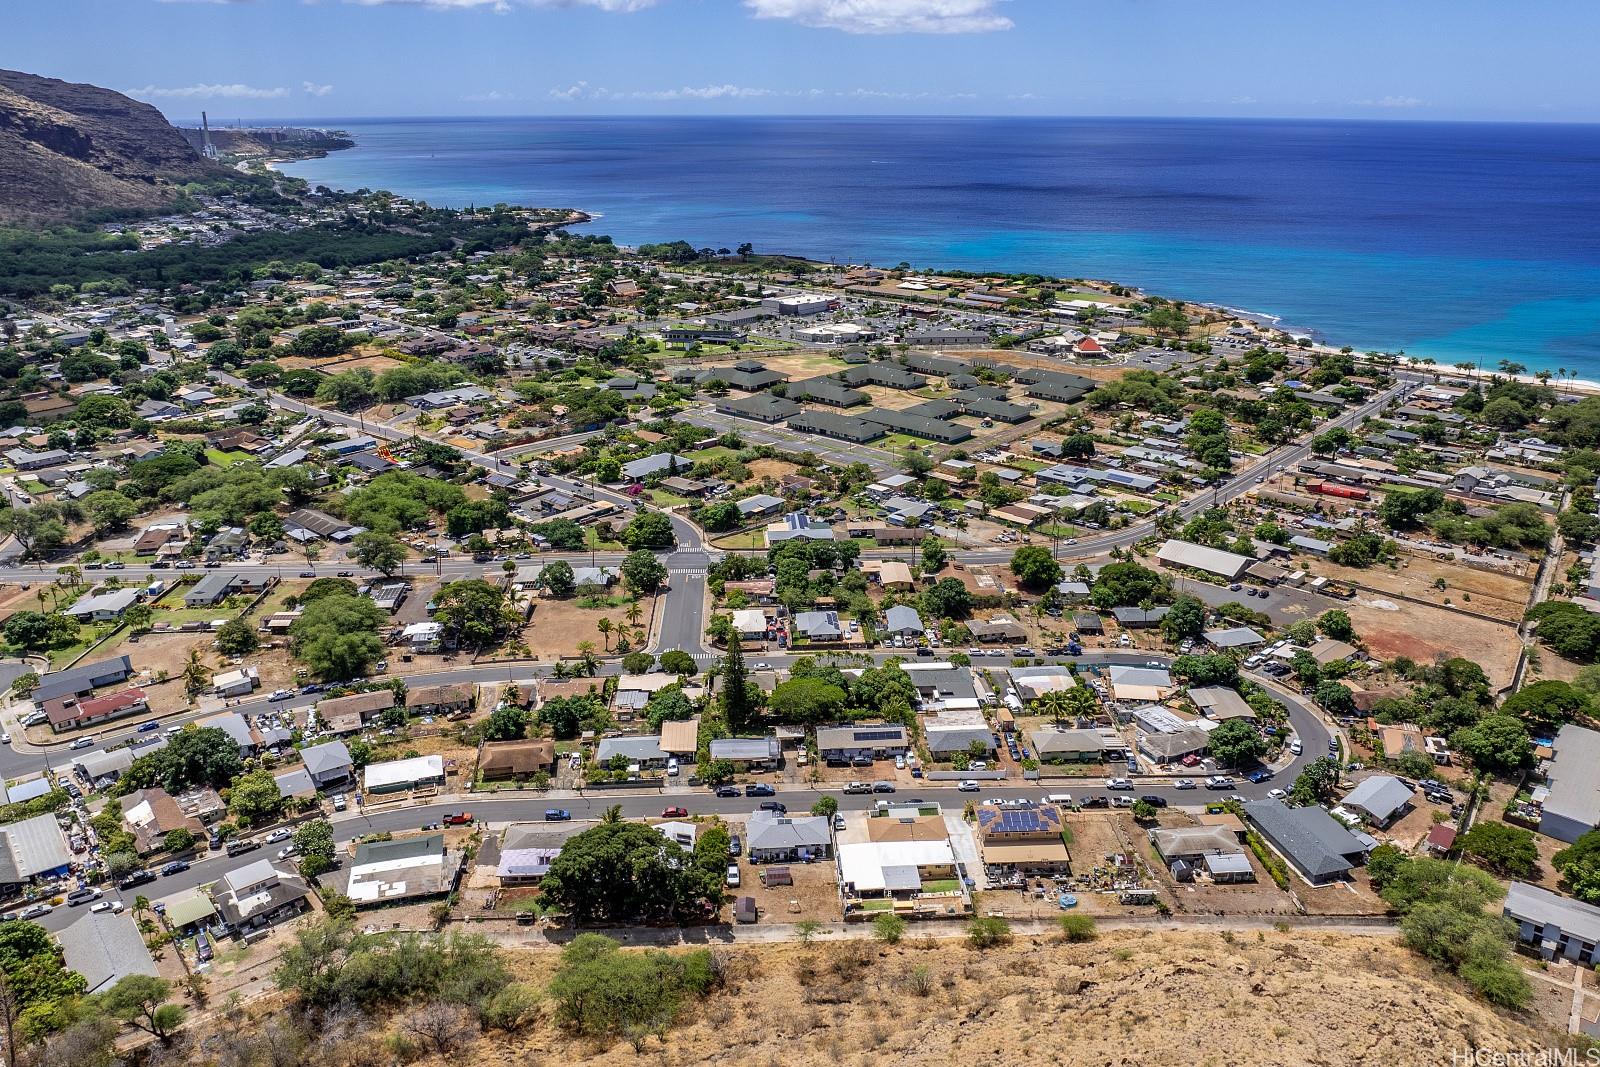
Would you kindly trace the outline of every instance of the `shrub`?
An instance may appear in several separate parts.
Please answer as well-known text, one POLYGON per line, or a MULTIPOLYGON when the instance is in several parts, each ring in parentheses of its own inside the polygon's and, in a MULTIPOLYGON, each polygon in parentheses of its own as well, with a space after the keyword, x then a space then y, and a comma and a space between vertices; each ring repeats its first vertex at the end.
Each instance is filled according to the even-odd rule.
POLYGON ((1096 923, 1090 915, 1078 913, 1068 913, 1060 916, 1058 922, 1064 939, 1069 942, 1085 942, 1094 940, 1097 936, 1096 923))
POLYGON ((878 939, 890 944, 898 944, 903 938, 906 926, 905 920, 900 916, 890 912, 886 912, 879 915, 873 920, 874 934, 878 939))
POLYGON ((969 921, 967 933, 969 943, 973 948, 982 949, 1008 944, 1012 938, 1010 925, 1005 919, 997 916, 976 916, 969 921))

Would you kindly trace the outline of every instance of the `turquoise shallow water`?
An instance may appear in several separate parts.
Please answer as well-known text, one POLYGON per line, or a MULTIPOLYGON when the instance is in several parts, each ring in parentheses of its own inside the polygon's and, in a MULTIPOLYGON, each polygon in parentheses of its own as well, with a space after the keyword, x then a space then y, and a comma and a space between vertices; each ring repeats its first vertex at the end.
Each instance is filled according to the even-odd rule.
POLYGON ((1026 271, 1121 280, 1167 294, 1265 313, 1332 342, 1491 365, 1505 359, 1600 380, 1600 126, 1189 120, 736 118, 543 119, 345 121, 359 145, 353 150, 284 166, 286 172, 337 188, 381 188, 451 206, 499 202, 578 207, 600 216, 590 228, 629 244, 683 238, 698 246, 755 246, 844 261, 1026 271))

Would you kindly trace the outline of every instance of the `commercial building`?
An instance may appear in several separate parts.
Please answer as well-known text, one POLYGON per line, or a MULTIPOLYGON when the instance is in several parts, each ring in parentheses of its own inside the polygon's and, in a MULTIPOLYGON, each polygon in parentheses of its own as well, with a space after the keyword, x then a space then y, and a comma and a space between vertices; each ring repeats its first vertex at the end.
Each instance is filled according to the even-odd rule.
POLYGON ((1545 960, 1568 959, 1582 966, 1594 966, 1600 963, 1597 952, 1600 941, 1600 908, 1560 895, 1537 885, 1514 881, 1509 886, 1503 905, 1503 915, 1517 925, 1519 941, 1535 948, 1545 960))
POLYGON ((857 417, 849 417, 822 411, 806 411, 788 419, 786 424, 789 429, 859 444, 869 443, 888 434, 888 429, 882 425, 857 417))
POLYGON ((1249 557, 1189 542, 1173 539, 1165 542, 1157 552, 1156 557, 1163 565, 1187 568, 1213 574, 1231 581, 1237 580, 1254 561, 1249 557))
POLYGON ((67 872, 73 859, 55 815, 47 813, 0 826, 0 885, 14 890, 33 881, 57 877, 67 872))
POLYGON ((1534 798, 1542 800, 1542 815, 1538 832, 1568 842, 1574 842, 1586 832, 1600 825, 1600 732, 1569 724, 1561 727, 1552 746, 1554 754, 1546 765, 1547 784, 1534 798))

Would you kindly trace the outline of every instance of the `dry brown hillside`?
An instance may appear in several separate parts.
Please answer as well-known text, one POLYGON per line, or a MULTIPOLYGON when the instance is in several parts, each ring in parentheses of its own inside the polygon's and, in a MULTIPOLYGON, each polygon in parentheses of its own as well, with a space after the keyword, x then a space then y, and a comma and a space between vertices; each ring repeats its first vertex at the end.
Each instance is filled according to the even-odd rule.
MULTIPOLYGON (((798 1065, 1093 1064, 1319 1065, 1436 1062, 1451 1048, 1472 1046, 1504 1050, 1540 1047, 1555 1039, 1489 1008, 1389 939, 1306 932, 1243 934, 1118 932, 1080 946, 1045 937, 979 953, 956 941, 885 946, 864 942, 731 949, 737 979, 661 1040, 649 1038, 641 1054, 624 1041, 604 1047, 570 1038, 543 1021, 522 1035, 493 1037, 453 1061, 486 1067, 533 1064, 680 1065, 710 1063, 792 1067, 798 1065)), ((514 955, 536 982, 556 963, 554 953, 514 955)))
POLYGON ((56 80, 16 71, 0 70, 0 222, 60 220, 103 208, 152 209, 164 204, 172 192, 161 183, 189 180, 207 174, 210 168, 155 108, 108 89, 56 80))

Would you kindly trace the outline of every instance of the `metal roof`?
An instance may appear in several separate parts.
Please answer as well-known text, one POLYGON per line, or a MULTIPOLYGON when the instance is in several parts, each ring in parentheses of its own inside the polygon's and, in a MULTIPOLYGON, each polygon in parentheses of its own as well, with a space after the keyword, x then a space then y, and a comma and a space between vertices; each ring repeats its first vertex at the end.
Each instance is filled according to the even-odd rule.
POLYGON ((1600 908, 1565 897, 1539 886, 1513 880, 1509 886, 1502 913, 1513 920, 1530 922, 1536 926, 1554 925, 1564 933, 1591 943, 1600 943, 1600 908))

